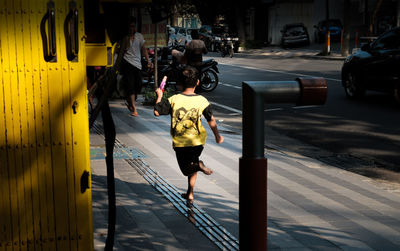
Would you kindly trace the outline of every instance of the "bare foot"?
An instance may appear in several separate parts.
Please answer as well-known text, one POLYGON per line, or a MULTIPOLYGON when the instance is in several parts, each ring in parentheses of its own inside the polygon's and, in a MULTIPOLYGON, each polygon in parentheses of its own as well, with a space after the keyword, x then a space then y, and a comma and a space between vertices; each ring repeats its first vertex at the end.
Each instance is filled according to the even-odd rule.
POLYGON ((214 172, 209 168, 208 168, 204 165, 203 161, 200 160, 199 163, 199 167, 201 172, 202 171, 204 174, 209 175, 210 175, 214 172))
POLYGON ((193 195, 193 193, 191 196, 186 193, 182 193, 181 196, 181 197, 187 201, 188 205, 192 205, 193 203, 193 198, 194 200, 193 195))
POLYGON ((132 109, 130 115, 133 116, 137 117, 138 115, 138 113, 136 107, 132 107, 132 109))
POLYGON ((129 111, 133 112, 134 108, 130 105, 128 101, 125 100, 125 104, 129 111))

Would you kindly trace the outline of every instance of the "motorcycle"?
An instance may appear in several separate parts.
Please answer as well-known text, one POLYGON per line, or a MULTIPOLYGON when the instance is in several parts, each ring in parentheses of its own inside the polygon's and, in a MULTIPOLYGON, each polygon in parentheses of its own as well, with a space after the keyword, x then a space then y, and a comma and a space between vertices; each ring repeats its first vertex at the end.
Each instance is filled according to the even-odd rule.
MULTIPOLYGON (((217 73, 220 73, 217 66, 218 64, 214 59, 204 60, 201 66, 194 67, 199 71, 200 78, 199 85, 197 90, 207 92, 211 92, 218 86, 219 80, 217 73)), ((177 83, 181 82, 182 74, 183 69, 184 71, 185 66, 172 62, 164 67, 160 72, 159 79, 161 80, 163 76, 167 76, 167 80, 166 85, 167 87, 172 85, 177 90, 177 83)))
MULTIPOLYGON (((182 74, 183 69, 184 71, 185 66, 178 63, 176 58, 171 56, 172 49, 176 49, 183 52, 184 47, 175 45, 171 45, 166 47, 160 48, 158 60, 158 80, 160 83, 164 76, 167 76, 166 88, 171 87, 177 90, 177 85, 181 80, 182 74)), ((213 59, 203 61, 202 65, 194 67, 199 71, 200 79, 199 88, 198 86, 197 90, 207 92, 211 92, 218 86, 219 80, 217 73, 219 73, 218 66, 217 68, 218 63, 213 59)))
POLYGON ((234 54, 234 47, 233 43, 232 38, 228 37, 224 38, 223 38, 221 42, 221 56, 224 57, 227 55, 229 55, 231 59, 232 58, 234 54))

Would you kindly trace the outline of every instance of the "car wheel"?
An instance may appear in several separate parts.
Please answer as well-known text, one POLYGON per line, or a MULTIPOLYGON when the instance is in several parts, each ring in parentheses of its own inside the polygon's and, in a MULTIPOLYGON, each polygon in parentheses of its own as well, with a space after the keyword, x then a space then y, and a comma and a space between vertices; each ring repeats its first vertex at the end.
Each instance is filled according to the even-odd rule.
POLYGON ((355 74, 351 72, 349 72, 345 74, 343 81, 343 86, 347 97, 351 99, 353 99, 361 97, 364 95, 365 91, 359 84, 357 80, 357 78, 355 74))

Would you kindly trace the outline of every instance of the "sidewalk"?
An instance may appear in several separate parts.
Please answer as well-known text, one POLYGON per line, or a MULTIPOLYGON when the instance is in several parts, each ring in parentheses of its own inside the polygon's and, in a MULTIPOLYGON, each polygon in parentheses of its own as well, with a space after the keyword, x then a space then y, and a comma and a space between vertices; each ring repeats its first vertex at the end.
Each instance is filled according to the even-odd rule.
POLYGON ((312 44, 308 46, 299 47, 291 48, 283 48, 280 46, 273 46, 265 47, 258 49, 249 49, 239 52, 238 55, 254 55, 275 57, 288 58, 299 57, 315 59, 334 60, 344 61, 346 57, 342 56, 341 53, 340 43, 332 43, 330 53, 329 55, 321 55, 323 50, 324 44, 312 44))
MULTIPOLYGON (((117 130, 117 140, 115 152, 115 167, 117 202, 116 250, 238 250, 238 161, 241 155, 241 135, 226 128, 220 128, 226 140, 221 146, 214 143, 212 135, 208 140, 201 159, 215 171, 211 176, 199 175, 195 190, 195 206, 191 210, 178 195, 186 190, 186 182, 177 165, 169 133, 170 118, 166 116, 155 118, 152 113, 152 107, 138 106, 139 117, 130 117, 122 101, 112 101, 111 106, 117 130)), ((400 250, 400 197, 375 185, 373 181, 362 176, 332 167, 312 159, 294 154, 273 146, 268 146, 268 249, 273 250, 291 249, 299 250, 400 250)), ((106 235, 107 201, 104 153, 104 140, 101 134, 101 122, 90 132, 95 250, 103 250, 106 235)), ((213 134, 208 129, 208 136, 213 134)))

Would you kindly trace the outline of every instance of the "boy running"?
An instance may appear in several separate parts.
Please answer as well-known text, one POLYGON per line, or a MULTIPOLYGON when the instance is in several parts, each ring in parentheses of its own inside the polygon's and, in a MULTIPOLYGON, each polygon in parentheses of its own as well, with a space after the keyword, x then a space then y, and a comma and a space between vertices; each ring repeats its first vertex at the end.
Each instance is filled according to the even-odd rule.
POLYGON ((205 144, 207 135, 206 131, 201 122, 201 114, 205 117, 215 137, 216 142, 220 144, 224 141, 224 137, 219 134, 216 122, 212 112, 210 104, 206 98, 195 93, 195 88, 199 83, 197 70, 191 66, 187 66, 183 72, 183 92, 179 94, 174 95, 167 100, 162 100, 163 92, 159 87, 156 91, 157 97, 156 104, 154 108, 154 116, 165 115, 171 114, 171 127, 170 131, 173 142, 173 146, 180 169, 184 176, 188 176, 188 185, 187 192, 181 196, 191 205, 194 197, 193 193, 198 171, 200 171, 207 175, 211 175, 213 171, 204 165, 203 161, 199 160, 202 151, 205 144))

